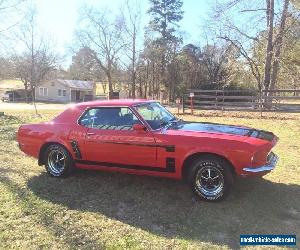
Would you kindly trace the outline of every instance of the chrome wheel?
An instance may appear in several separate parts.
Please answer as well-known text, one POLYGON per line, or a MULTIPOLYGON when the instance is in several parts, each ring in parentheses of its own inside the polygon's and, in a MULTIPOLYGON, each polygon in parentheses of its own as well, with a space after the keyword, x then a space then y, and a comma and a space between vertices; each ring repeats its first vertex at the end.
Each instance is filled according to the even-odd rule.
POLYGON ((195 187, 196 191, 208 197, 213 197, 217 196, 223 192, 224 186, 224 177, 222 172, 215 164, 207 162, 205 162, 201 168, 200 167, 196 175, 195 182, 195 187))
POLYGON ((54 149, 52 150, 51 150, 48 156, 48 168, 52 175, 57 176, 61 175, 65 169, 66 165, 66 154, 58 149, 54 149))

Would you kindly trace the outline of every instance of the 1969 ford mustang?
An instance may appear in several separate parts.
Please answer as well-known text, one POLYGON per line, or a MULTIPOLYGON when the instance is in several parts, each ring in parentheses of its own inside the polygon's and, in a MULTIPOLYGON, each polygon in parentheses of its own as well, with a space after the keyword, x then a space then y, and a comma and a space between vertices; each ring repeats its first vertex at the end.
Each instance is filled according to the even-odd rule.
POLYGON ((187 181, 196 195, 202 199, 213 201, 219 200, 225 197, 233 184, 234 176, 248 177, 265 175, 275 167, 278 157, 271 150, 279 140, 273 133, 242 126, 224 125, 220 124, 196 122, 187 122, 178 119, 157 102, 145 100, 114 100, 110 101, 96 101, 76 104, 66 110, 49 122, 44 123, 23 125, 18 129, 17 138, 20 149, 25 153, 38 159, 39 165, 45 165, 47 172, 53 177, 67 177, 77 168, 116 171, 137 174, 183 179, 187 181))

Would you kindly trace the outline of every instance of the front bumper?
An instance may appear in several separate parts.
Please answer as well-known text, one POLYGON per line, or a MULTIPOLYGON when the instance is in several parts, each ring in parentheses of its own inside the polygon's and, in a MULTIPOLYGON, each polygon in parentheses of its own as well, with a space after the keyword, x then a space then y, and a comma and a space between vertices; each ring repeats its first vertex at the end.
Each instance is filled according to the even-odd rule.
POLYGON ((253 168, 254 167, 249 167, 243 168, 243 171, 250 174, 253 173, 258 173, 264 174, 262 173, 268 172, 274 169, 279 159, 279 158, 276 154, 272 153, 271 154, 269 158, 267 164, 262 166, 253 168))

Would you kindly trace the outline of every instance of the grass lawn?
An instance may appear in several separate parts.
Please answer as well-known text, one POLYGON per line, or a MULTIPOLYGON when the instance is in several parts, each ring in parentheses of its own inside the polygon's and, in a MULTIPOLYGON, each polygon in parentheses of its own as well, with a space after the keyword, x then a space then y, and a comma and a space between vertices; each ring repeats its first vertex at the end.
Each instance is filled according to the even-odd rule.
POLYGON ((186 184, 172 180, 103 172, 81 171, 66 179, 49 178, 43 168, 38 166, 36 160, 23 155, 14 143, 16 130, 20 124, 48 120, 60 111, 41 111, 43 118, 35 118, 33 111, 18 111, 9 110, 0 120, 0 248, 33 249, 71 249, 76 248, 91 249, 218 249, 239 248, 239 234, 265 234, 296 234, 300 238, 300 115, 269 114, 261 120, 256 113, 232 113, 202 112, 195 116, 183 115, 179 117, 189 120, 207 121, 234 124, 242 124, 272 131, 281 138, 274 151, 280 156, 279 165, 274 171, 261 179, 241 180, 237 181, 232 192, 225 201, 217 203, 200 202, 195 200, 186 184))

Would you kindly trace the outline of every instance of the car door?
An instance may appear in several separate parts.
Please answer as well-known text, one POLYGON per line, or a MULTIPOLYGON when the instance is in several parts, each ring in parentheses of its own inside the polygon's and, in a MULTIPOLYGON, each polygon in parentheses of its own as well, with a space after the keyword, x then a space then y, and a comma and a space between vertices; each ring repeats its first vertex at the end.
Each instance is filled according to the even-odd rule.
POLYGON ((98 107, 89 109, 80 120, 81 125, 88 127, 85 141, 84 154, 85 160, 92 165, 98 165, 115 167, 142 168, 146 166, 151 167, 156 167, 156 151, 155 140, 152 133, 149 131, 139 131, 133 130, 132 126, 135 124, 141 123, 129 108, 125 107, 98 107))

